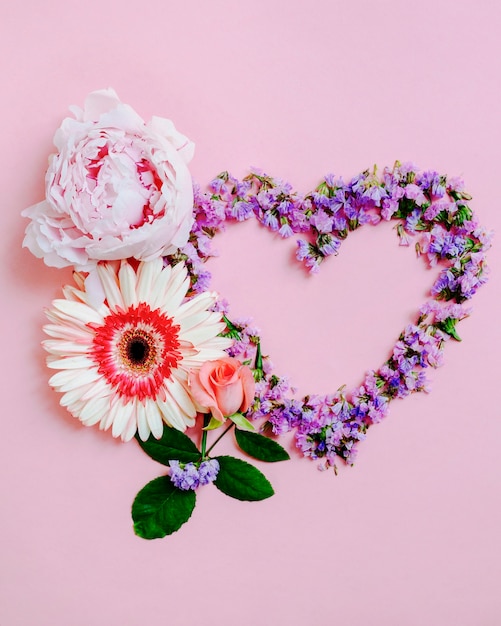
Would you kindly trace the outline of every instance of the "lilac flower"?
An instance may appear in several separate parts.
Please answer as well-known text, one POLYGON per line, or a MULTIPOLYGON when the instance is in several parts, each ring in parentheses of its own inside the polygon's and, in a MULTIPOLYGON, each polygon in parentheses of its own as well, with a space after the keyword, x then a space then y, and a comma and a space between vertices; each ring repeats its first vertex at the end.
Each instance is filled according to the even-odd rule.
POLYGON ((220 468, 219 463, 216 459, 210 459, 197 463, 191 462, 184 464, 176 460, 169 460, 170 472, 170 480, 179 490, 195 490, 201 485, 206 485, 212 482, 216 479, 220 468))
POLYGON ((233 204, 233 205, 229 210, 229 215, 234 218, 238 221, 244 221, 252 217, 253 213, 253 208, 252 203, 240 200, 233 204))
POLYGON ((315 213, 310 220, 312 225, 314 226, 319 233, 331 233, 333 224, 333 219, 322 209, 321 209, 315 213))
POLYGON ((193 462, 183 464, 175 460, 169 460, 170 472, 170 480, 178 489, 185 490, 193 489, 194 491, 199 485, 199 475, 197 467, 193 462))
POLYGON ((417 205, 419 206, 423 205, 426 201, 426 197, 420 188, 416 184, 410 183, 405 188, 405 197, 414 200, 417 205))
POLYGON ((215 459, 209 459, 202 462, 199 467, 199 481, 200 485, 206 485, 214 481, 217 477, 220 467, 219 462, 215 459))

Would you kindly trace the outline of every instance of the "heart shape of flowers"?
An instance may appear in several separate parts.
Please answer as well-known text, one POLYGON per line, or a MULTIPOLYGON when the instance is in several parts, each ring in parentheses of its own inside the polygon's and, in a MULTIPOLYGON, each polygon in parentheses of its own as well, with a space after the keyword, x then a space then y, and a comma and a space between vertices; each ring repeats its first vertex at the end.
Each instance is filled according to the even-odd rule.
POLYGON ((393 168, 385 168, 379 177, 376 170, 363 172, 347 182, 331 175, 325 177, 314 191, 304 195, 296 193, 289 184, 255 170, 241 181, 224 172, 211 182, 208 193, 195 189, 195 222, 189 242, 180 252, 169 257, 169 262, 184 261, 189 268, 195 291, 207 288, 210 277, 203 264, 211 254, 209 240, 224 227, 225 221, 241 221, 254 217, 264 226, 284 237, 303 232, 309 239, 299 238, 296 256, 311 273, 317 273, 325 259, 338 253, 343 240, 353 231, 367 224, 374 225, 394 219, 401 245, 409 245, 414 238, 416 251, 432 266, 439 265, 442 269, 431 289, 431 299, 421 307, 413 324, 409 324, 400 334, 389 359, 378 369, 368 371, 361 385, 348 393, 344 388, 324 396, 309 395, 299 400, 291 397, 288 380, 273 373, 271 364, 261 356, 259 333, 244 323, 230 322, 228 310, 221 305, 231 335, 237 340, 228 351, 231 355, 256 364, 258 393, 249 413, 252 418, 264 418, 267 426, 276 436, 296 429, 296 443, 306 457, 325 459, 322 467, 334 466, 337 458, 353 464, 359 440, 364 439, 368 428, 386 416, 391 401, 427 389, 426 369, 442 365, 444 344, 450 339, 460 340, 455 326, 471 312, 463 306, 487 279, 485 252, 490 247, 491 234, 481 228, 468 204, 471 197, 465 190, 461 179, 451 178, 433 171, 419 171, 411 164, 396 163, 393 168))
POLYGON ((335 467, 338 459, 351 464, 369 427, 386 417, 391 400, 427 390, 427 369, 442 365, 444 345, 450 339, 459 340, 456 326, 470 311, 463 306, 486 280, 485 254, 491 238, 474 216, 461 180, 399 163, 381 172, 366 170, 348 181, 328 174, 312 193, 299 194, 287 183, 256 170, 240 181, 223 171, 204 191, 187 184, 187 165, 193 145, 176 131, 171 121, 155 118, 146 125, 111 89, 91 94, 75 120, 65 120, 55 139, 59 152, 51 157, 48 173, 46 200, 25 211, 30 220, 24 244, 51 266, 75 265, 75 286, 66 286, 63 299, 55 300, 47 313, 50 323, 45 326, 48 366, 57 371, 48 382, 62 394, 61 403, 85 425, 97 425, 128 442, 135 435, 146 454, 169 467, 169 476, 154 480, 138 493, 132 510, 136 533, 146 538, 161 537, 178 529, 189 517, 195 505, 195 488, 211 482, 231 497, 258 501, 274 493, 266 478, 252 465, 232 457, 211 457, 209 453, 223 435, 234 427, 237 445, 249 455, 268 462, 289 458, 279 443, 265 436, 295 431, 295 443, 306 457, 322 460, 321 468, 335 467), (270 359, 263 354, 259 332, 247 323, 232 319, 227 304, 209 289, 211 277, 204 264, 211 255, 211 239, 229 223, 253 218, 283 238, 300 235, 296 257, 313 274, 329 256, 336 255, 350 233, 363 226, 393 220, 402 246, 414 239, 417 254, 442 269, 417 317, 400 334, 389 359, 377 369, 369 370, 358 388, 295 399, 287 379, 274 373, 270 359), (200 449, 182 432, 204 416, 200 449), (225 425, 224 432, 208 447, 207 432, 225 425), (253 426, 261 423, 261 435, 253 426))

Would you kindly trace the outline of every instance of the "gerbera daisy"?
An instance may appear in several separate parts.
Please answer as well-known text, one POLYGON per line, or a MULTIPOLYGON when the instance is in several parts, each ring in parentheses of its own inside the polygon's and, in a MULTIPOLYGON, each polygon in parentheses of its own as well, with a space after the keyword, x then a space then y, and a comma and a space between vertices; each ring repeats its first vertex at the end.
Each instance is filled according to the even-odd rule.
POLYGON ((113 436, 128 441, 138 432, 141 439, 146 440, 151 433, 157 438, 161 437, 164 423, 180 430, 194 425, 197 410, 188 388, 188 372, 199 369, 205 361, 227 356, 224 350, 232 345, 232 340, 217 336, 225 327, 221 313, 208 310, 216 301, 216 292, 205 292, 186 300, 190 282, 184 263, 164 267, 161 258, 139 264, 136 271, 127 261, 122 261, 118 272, 114 264, 97 265, 98 289, 104 293, 100 304, 95 304, 95 286, 89 294, 83 275, 75 273, 76 286, 65 286, 64 291, 65 299, 57 299, 46 313, 51 323, 43 328, 51 338, 42 342, 48 353, 48 367, 59 370, 50 378, 49 384, 64 395, 59 402, 86 426, 98 424, 104 431, 111 427, 113 436))

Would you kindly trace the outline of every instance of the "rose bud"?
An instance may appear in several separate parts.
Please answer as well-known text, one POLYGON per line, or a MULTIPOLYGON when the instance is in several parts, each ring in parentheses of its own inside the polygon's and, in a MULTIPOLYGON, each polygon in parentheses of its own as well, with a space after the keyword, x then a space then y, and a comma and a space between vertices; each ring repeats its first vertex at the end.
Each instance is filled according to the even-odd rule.
POLYGON ((248 366, 241 363, 238 359, 229 357, 217 360, 205 362, 199 370, 190 372, 189 383, 192 395, 203 412, 210 412, 215 420, 222 422, 228 417, 238 412, 245 412, 250 406, 253 400, 255 391, 255 384, 252 372, 248 366))

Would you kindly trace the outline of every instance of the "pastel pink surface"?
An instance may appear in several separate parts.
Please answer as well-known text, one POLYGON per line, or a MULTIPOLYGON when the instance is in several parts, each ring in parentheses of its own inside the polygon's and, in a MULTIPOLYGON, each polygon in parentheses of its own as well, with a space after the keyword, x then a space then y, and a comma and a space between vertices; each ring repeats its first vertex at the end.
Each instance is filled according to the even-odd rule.
MULTIPOLYGON (((348 177, 373 164, 383 167, 398 158, 454 175, 463 175, 481 223, 500 232, 498 188, 500 5, 489 2, 327 2, 173 2, 153 0, 142 8, 138 3, 89 0, 83 7, 55 0, 49 6, 34 2, 12 3, 3 11, 0 42, 4 96, 0 101, 4 122, 0 174, 3 196, 2 259, 3 395, 0 625, 75 626, 192 624, 249 625, 344 624, 348 626, 494 626, 501 623, 500 548, 501 411, 499 406, 500 292, 499 234, 489 255, 492 278, 473 300, 474 314, 460 326, 463 343, 447 346, 445 367, 433 373, 433 393, 394 403, 385 422, 371 429, 354 468, 343 469, 337 478, 294 453, 292 462, 264 467, 277 493, 265 503, 239 503, 211 488, 201 489, 193 519, 178 533, 161 541, 145 542, 132 533, 129 507, 138 489, 163 471, 132 443, 124 445, 97 430, 83 428, 62 409, 47 385, 48 376, 41 347, 43 310, 71 277, 68 270, 49 269, 20 247, 25 226, 19 212, 43 198, 43 178, 53 134, 71 103, 80 105, 89 91, 110 85, 146 119, 155 114, 168 117, 198 146, 190 171, 202 185, 224 168, 243 176, 255 164, 307 192, 329 171, 348 177)), ((278 372, 289 374, 301 392, 326 392, 359 383, 366 369, 381 365, 400 331, 423 300, 434 274, 415 260, 412 249, 400 249, 390 225, 357 232, 315 278, 305 276, 293 260, 293 242, 282 242, 250 223, 232 228, 214 243, 222 255, 211 263, 215 286, 229 300, 236 315, 253 315, 278 372)))

